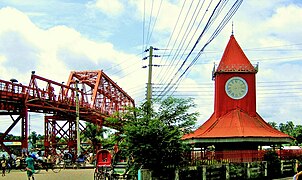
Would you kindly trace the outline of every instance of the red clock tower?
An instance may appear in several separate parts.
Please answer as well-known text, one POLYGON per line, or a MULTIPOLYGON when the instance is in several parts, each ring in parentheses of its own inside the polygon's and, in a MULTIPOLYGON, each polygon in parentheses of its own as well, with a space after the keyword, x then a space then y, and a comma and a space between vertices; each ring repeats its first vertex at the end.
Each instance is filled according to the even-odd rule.
POLYGON ((214 112, 210 118, 194 132, 183 137, 184 140, 190 143, 200 145, 200 147, 205 147, 209 145, 214 145, 216 150, 257 150, 258 146, 269 145, 280 145, 284 143, 292 142, 293 138, 273 128, 261 118, 261 117, 256 111, 256 74, 258 70, 258 66, 253 66, 248 59, 235 39, 233 34, 230 38, 220 62, 217 68, 213 73, 213 78, 215 81, 215 89, 214 112))
POLYGON ((247 113, 251 116, 256 116, 256 100, 255 77, 258 68, 253 66, 247 58, 238 44, 233 35, 232 35, 223 55, 220 63, 214 75, 215 83, 215 100, 214 105, 216 119, 235 109, 239 109, 247 113))

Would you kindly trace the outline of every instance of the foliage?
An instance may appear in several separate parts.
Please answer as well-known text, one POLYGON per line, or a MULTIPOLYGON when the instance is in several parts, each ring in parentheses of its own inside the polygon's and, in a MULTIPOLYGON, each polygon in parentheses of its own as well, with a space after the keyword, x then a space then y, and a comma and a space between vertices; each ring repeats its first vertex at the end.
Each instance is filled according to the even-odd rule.
POLYGON ((190 108, 196 107, 195 106, 195 105, 192 100, 193 99, 179 99, 170 97, 158 103, 160 103, 158 110, 155 114, 156 117, 161 120, 164 124, 168 126, 172 126, 178 129, 180 129, 185 133, 189 133, 194 127, 195 124, 197 119, 198 113, 196 112, 189 112, 190 108))
POLYGON ((277 123, 275 122, 268 122, 268 124, 270 124, 274 129, 278 129, 277 123))
POLYGON ((267 161, 267 169, 268 177, 273 178, 280 177, 281 171, 281 162, 279 158, 278 157, 278 153, 277 155, 276 151, 267 151, 264 156, 264 161, 267 161))
POLYGON ((244 175, 244 164, 242 163, 230 163, 229 166, 229 172, 231 177, 238 177, 236 178, 242 177, 243 179, 244 175))
POLYGON ((33 148, 37 148, 39 144, 41 147, 41 142, 44 141, 44 136, 45 138, 44 134, 43 136, 40 134, 38 134, 34 131, 32 131, 28 138, 29 140, 32 144, 33 148))
POLYGON ((30 133, 32 134, 29 135, 29 139, 30 139, 34 147, 35 147, 37 140, 37 133, 34 131, 30 133))
POLYGON ((100 126, 97 125, 89 122, 86 122, 85 125, 85 132, 84 130, 81 139, 84 141, 90 140, 92 144, 93 150, 99 149, 98 148, 99 145, 106 146, 108 145, 108 140, 105 139, 103 134, 107 132, 108 132, 108 130, 100 127, 100 126))
POLYGON ((291 145, 301 145, 302 143, 302 125, 296 125, 296 127, 292 121, 288 121, 285 123, 281 123, 278 125, 274 122, 268 122, 272 127, 278 130, 295 138, 295 141, 292 142, 291 145))
POLYGON ((293 136, 294 130, 294 125, 292 121, 288 121, 286 124, 280 123, 279 126, 280 131, 292 136, 293 136))
MULTIPOLYGON (((189 132, 193 127, 197 119, 198 113, 194 112, 190 114, 189 109, 196 106, 192 101, 192 99, 179 99, 170 97, 162 101, 159 101, 151 106, 146 103, 137 108, 129 108, 128 113, 121 114, 117 116, 123 120, 123 125, 120 133, 124 135, 123 140, 120 146, 127 151, 127 155, 132 157, 134 161, 133 166, 137 169, 141 167, 149 169, 153 171, 153 175, 158 176, 161 174, 165 174, 172 169, 174 170, 184 162, 183 153, 186 151, 187 145, 180 140, 184 133, 189 132), (147 107, 151 107, 150 111, 147 107)), ((108 121, 117 122, 117 117, 111 117, 108 121)))

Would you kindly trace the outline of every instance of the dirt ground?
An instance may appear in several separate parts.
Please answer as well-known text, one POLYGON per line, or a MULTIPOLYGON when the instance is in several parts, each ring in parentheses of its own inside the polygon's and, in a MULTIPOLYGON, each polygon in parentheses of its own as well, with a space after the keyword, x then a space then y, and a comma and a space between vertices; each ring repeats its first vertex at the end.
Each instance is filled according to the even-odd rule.
MULTIPOLYGON (((35 180, 93 180, 94 169, 64 169, 57 173, 52 172, 51 170, 47 172, 44 170, 40 170, 42 171, 38 174, 35 174, 35 180)), ((27 176, 26 172, 22 172, 19 170, 14 170, 4 176, 0 180, 27 180, 27 176)))

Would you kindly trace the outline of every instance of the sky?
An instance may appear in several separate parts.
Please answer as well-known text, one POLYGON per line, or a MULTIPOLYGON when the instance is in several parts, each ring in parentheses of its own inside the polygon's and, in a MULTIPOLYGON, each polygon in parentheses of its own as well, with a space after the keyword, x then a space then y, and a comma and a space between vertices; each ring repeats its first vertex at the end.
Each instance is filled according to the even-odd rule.
MULTIPOLYGON (((145 100, 148 69, 143 67, 148 65, 148 60, 142 60, 150 54, 144 51, 151 46, 158 49, 153 52, 154 56, 152 70, 153 98, 161 98, 168 95, 184 98, 189 97, 193 98, 197 106, 194 110, 200 113, 197 123, 197 127, 206 121, 214 111, 214 82, 211 77, 214 64, 218 64, 232 32, 251 63, 259 65, 259 70, 256 75, 257 101, 257 111, 266 122, 285 123, 292 120, 295 125, 301 125, 302 109, 302 76, 300 72, 302 68, 302 27, 302 2, 298 0, 271 0, 263 1, 255 0, 241 1, 231 0, 227 1, 209 0, 200 1, 168 0, 28 0, 0 0, 0 79, 7 80, 14 78, 20 83, 29 85, 31 71, 35 71, 37 75, 59 82, 67 82, 70 71, 102 70, 115 82, 134 99, 137 105, 145 100)), ((44 134, 43 115, 30 113, 30 130, 40 134, 44 134)), ((0 120, 0 131, 4 131, 11 123, 11 118, 2 116, 0 120)), ((11 131, 15 133, 20 131, 19 124, 11 131)))

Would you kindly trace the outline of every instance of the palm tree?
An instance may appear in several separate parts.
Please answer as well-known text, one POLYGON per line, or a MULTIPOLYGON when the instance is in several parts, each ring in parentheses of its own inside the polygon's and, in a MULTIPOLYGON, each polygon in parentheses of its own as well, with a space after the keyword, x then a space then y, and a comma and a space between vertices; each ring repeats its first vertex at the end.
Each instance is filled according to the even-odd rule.
POLYGON ((83 141, 91 140, 92 146, 94 153, 99 149, 101 144, 102 144, 104 140, 104 136, 103 134, 108 131, 99 126, 92 123, 87 122, 85 123, 86 125, 84 132, 83 130, 82 137, 83 141))

